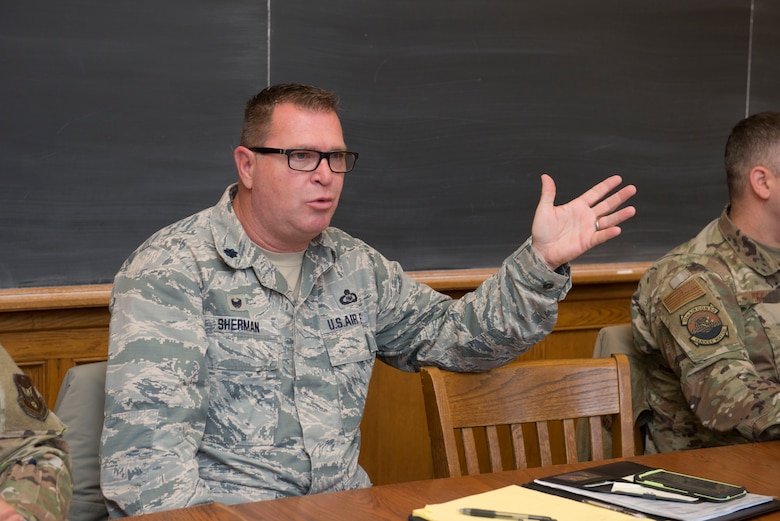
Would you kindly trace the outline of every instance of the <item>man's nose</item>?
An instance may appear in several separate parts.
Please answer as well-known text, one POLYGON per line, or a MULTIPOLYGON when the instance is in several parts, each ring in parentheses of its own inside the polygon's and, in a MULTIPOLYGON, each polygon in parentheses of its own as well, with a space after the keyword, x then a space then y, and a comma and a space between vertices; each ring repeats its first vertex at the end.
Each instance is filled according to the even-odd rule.
POLYGON ((331 169, 327 157, 321 157, 319 162, 316 168, 312 172, 312 179, 323 184, 329 184, 332 180, 334 174, 331 169))

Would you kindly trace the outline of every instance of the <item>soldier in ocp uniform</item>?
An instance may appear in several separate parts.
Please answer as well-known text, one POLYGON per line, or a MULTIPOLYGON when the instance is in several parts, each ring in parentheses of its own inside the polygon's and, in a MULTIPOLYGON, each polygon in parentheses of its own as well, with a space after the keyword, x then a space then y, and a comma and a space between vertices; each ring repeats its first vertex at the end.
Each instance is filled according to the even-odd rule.
POLYGON ((62 436, 65 427, 50 410, 29 377, 21 371, 4 348, 0 345, 0 521, 60 521, 66 518, 72 494, 71 463, 67 448, 62 436))
POLYGON ((647 368, 646 397, 652 413, 648 427, 647 452, 666 451, 780 439, 780 113, 759 113, 743 120, 734 127, 725 147, 725 163, 730 205, 694 238, 676 248, 657 261, 644 275, 632 300, 632 315, 635 343, 646 354, 647 368))
POLYGON ((590 248, 620 234, 617 225, 634 214, 633 207, 618 209, 636 190, 630 185, 611 193, 622 181, 617 175, 609 178, 568 204, 554 207, 555 185, 546 175, 530 238, 476 291, 455 301, 406 276, 400 266, 361 241, 329 225, 338 203, 345 177, 359 156, 346 148, 333 93, 301 85, 280 85, 267 88, 247 103, 240 144, 233 152, 240 182, 227 188, 217 205, 159 231, 134 252, 116 275, 112 297, 105 423, 102 436, 101 485, 113 516, 147 513, 214 501, 228 504, 370 486, 370 479, 358 463, 361 418, 375 358, 407 372, 428 364, 460 371, 481 371, 510 361, 548 334, 557 318, 557 303, 571 287, 568 262, 590 248))

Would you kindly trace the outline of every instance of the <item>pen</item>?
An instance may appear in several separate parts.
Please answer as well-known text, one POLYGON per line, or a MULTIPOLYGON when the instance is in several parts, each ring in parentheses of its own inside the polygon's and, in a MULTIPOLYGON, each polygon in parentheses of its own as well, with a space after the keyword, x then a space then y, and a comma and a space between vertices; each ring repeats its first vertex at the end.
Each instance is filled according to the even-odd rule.
POLYGON ((617 512, 625 514, 631 516, 639 518, 644 518, 648 517, 645 514, 621 507, 619 506, 592 500, 586 498, 583 502, 590 505, 611 510, 617 512))
POLYGON ((539 515, 524 514, 496 511, 483 509, 463 508, 458 510, 461 514, 478 517, 501 519, 537 521, 558 521, 550 517, 539 515))

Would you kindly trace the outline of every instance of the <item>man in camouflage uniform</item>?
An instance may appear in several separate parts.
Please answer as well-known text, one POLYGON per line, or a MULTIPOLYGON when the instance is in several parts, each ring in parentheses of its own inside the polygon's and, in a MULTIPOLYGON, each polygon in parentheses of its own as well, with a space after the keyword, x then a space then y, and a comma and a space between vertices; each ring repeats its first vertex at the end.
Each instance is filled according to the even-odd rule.
POLYGON ((4 348, 0 345, 0 521, 60 521, 66 518, 72 494, 71 463, 66 444, 61 436, 65 428, 56 416, 50 412, 41 395, 32 384, 31 379, 20 370, 4 348))
POLYGON ((780 113, 763 113, 749 117, 735 126, 726 144, 725 159, 730 201, 720 217, 709 224, 694 238, 673 250, 654 264, 643 277, 632 300, 632 315, 635 343, 647 356, 647 398, 652 411, 647 452, 668 451, 776 439, 780 439, 780 211, 780 113))
POLYGON ((240 182, 228 188, 217 205, 159 231, 134 252, 116 276, 113 293, 105 420, 102 443, 102 489, 113 516, 152 512, 212 501, 234 503, 370 486, 369 478, 358 464, 359 428, 375 357, 401 370, 415 371, 427 363, 462 371, 480 371, 508 362, 544 337, 555 325, 558 303, 570 288, 568 262, 586 250, 621 233, 617 225, 635 213, 632 207, 616 209, 636 191, 631 185, 606 198, 621 182, 614 175, 565 206, 554 207, 555 184, 546 175, 532 236, 476 292, 455 301, 405 276, 399 265, 343 231, 329 227, 345 177, 358 157, 346 149, 333 93, 299 85, 280 85, 264 90, 247 103, 241 143, 233 152, 240 182))

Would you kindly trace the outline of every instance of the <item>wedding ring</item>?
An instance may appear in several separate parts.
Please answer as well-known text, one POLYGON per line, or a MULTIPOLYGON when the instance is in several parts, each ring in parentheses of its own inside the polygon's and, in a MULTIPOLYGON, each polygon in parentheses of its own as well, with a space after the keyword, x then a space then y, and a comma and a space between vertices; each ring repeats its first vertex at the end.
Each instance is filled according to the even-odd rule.
POLYGON ((596 231, 600 231, 599 219, 597 218, 595 221, 595 229, 596 231))

